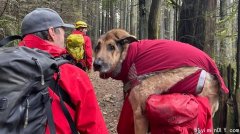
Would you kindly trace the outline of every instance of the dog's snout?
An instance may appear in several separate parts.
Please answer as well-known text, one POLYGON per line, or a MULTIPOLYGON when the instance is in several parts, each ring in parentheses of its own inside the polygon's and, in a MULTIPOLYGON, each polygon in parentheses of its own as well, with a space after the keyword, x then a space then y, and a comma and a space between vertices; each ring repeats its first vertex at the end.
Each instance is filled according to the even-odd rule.
POLYGON ((102 69, 103 60, 102 60, 98 58, 99 59, 94 60, 93 67, 94 67, 94 71, 100 71, 101 67, 102 69))

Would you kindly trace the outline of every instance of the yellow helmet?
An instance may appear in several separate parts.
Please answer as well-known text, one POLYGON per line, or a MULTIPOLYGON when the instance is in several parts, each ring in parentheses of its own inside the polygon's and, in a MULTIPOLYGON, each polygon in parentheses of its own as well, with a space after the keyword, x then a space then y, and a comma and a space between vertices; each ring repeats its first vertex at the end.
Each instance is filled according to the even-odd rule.
POLYGON ((75 28, 81 28, 79 27, 87 28, 88 27, 86 22, 82 21, 77 21, 75 25, 75 28))

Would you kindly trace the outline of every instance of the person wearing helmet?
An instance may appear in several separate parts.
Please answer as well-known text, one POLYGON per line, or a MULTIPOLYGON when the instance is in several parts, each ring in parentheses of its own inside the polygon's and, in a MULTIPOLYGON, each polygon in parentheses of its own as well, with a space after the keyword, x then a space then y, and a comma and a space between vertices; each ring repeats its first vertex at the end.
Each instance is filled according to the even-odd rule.
POLYGON ((82 21, 77 21, 75 25, 75 30, 71 33, 74 34, 79 34, 83 35, 85 43, 84 50, 84 59, 83 59, 80 61, 82 65, 81 65, 83 69, 84 70, 88 72, 90 72, 92 68, 92 46, 91 39, 88 35, 87 37, 86 31, 87 33, 88 24, 86 22, 82 21))
POLYGON ((76 24, 75 28, 80 31, 84 33, 85 34, 86 34, 88 25, 87 24, 87 23, 83 21, 80 21, 76 22, 75 26, 76 24))

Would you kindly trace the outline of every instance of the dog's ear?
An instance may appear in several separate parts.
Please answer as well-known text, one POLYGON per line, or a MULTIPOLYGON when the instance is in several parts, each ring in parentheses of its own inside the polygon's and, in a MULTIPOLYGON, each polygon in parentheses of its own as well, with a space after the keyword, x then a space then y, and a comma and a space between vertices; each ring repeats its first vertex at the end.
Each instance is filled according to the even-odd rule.
POLYGON ((127 42, 129 44, 133 42, 138 41, 136 37, 132 35, 128 35, 130 36, 124 37, 116 41, 118 43, 122 45, 126 44, 127 42))

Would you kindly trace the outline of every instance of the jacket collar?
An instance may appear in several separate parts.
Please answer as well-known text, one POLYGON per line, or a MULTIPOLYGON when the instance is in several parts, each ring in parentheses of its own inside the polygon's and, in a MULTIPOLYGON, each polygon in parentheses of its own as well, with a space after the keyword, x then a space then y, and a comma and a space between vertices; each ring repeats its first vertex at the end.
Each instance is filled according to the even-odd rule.
POLYGON ((30 35, 25 36, 23 40, 19 43, 19 46, 25 46, 31 48, 37 48, 47 52, 53 56, 56 57, 58 57, 62 55, 67 53, 66 49, 64 48, 58 47, 58 46, 40 38, 32 34, 28 34, 30 35))

